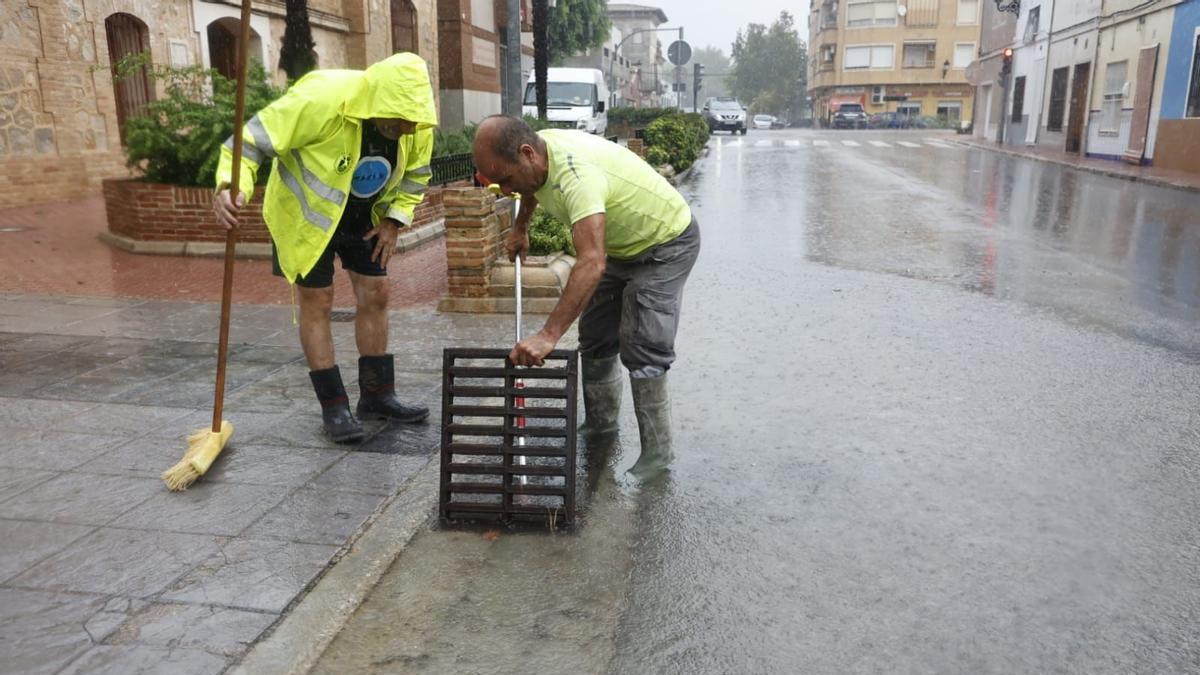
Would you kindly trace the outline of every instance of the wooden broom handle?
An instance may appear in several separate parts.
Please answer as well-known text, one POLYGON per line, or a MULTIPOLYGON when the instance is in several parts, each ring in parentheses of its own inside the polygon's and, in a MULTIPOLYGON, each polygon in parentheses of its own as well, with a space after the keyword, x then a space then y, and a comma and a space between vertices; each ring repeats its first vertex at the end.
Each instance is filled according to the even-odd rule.
MULTIPOLYGON (((233 272, 237 235, 237 227, 227 230, 224 258, 224 269, 219 334, 219 343, 212 423, 212 433, 221 433, 231 313, 233 272)), ((244 125, 247 54, 250 34, 251 0, 242 0, 237 58, 235 111, 234 115, 230 197, 236 206, 240 185, 240 175, 244 125)))

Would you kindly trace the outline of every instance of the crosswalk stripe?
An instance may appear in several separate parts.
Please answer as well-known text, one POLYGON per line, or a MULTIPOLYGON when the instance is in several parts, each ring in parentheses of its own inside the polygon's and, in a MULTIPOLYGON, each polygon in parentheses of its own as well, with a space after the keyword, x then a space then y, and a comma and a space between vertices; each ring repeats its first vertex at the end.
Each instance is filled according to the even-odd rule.
POLYGON ((930 141, 926 141, 926 145, 937 148, 944 149, 949 149, 952 147, 940 142, 930 141))
POLYGON ((904 147, 911 148, 917 148, 921 147, 920 144, 904 141, 898 141, 898 144, 904 147))
POLYGON ((819 147, 828 147, 830 144, 830 142, 826 140, 814 140, 813 142, 814 146, 819 147))
POLYGON ((759 140, 754 143, 755 147, 768 147, 772 145, 772 142, 768 140, 759 140))
POLYGON ((841 143, 846 146, 851 147, 860 147, 861 144, 856 141, 848 140, 842 140, 841 143))
POLYGON ((869 142, 871 145, 877 147, 891 147, 890 144, 883 141, 874 140, 869 142))
POLYGON ((785 140, 785 146, 790 147, 799 147, 802 143, 798 140, 785 140))

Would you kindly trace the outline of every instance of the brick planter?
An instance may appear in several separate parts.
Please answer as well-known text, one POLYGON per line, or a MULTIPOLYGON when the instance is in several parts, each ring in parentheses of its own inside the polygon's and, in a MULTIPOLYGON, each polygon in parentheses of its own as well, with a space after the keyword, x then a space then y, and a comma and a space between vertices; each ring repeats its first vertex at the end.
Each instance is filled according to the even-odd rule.
MULTIPOLYGON (((115 247, 138 253, 174 255, 224 255, 225 231, 217 223, 212 210, 212 188, 184 187, 126 179, 104 179, 103 188, 109 232, 101 234, 101 239, 115 247)), ((413 227, 403 230, 396 249, 403 251, 442 235, 442 187, 430 188, 425 200, 416 209, 413 227)), ((262 215, 262 188, 258 187, 254 197, 242 212, 237 252, 240 257, 269 257, 271 239, 262 215)))
MULTIPOLYGON (((443 195, 449 292, 439 305, 440 311, 478 313, 511 312, 515 310, 514 267, 503 257, 502 245, 511 228, 511 203, 507 198, 498 199, 485 189, 464 187, 445 190, 443 195)), ((531 313, 547 313, 554 308, 575 259, 568 256, 557 255, 536 259, 531 257, 523 268, 524 310, 531 313)))

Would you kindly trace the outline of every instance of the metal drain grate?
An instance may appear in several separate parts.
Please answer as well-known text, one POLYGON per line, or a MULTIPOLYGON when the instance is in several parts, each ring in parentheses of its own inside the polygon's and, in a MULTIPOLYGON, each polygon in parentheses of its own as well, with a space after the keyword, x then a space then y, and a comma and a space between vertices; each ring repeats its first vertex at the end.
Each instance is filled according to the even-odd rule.
POLYGON ((444 350, 441 460, 439 510, 442 520, 532 520, 560 526, 573 526, 575 518, 577 356, 574 350, 554 350, 543 368, 516 368, 507 359, 508 349, 449 348, 444 350))
POLYGON ((334 310, 330 312, 330 322, 353 322, 356 317, 356 311, 350 310, 334 310))

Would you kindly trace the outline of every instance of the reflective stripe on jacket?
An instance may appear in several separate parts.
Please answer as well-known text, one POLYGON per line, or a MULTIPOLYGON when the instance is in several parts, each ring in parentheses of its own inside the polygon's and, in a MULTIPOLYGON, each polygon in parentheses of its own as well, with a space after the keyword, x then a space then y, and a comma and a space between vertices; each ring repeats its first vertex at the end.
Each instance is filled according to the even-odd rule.
MULTIPOLYGON (((276 160, 264 196, 263 216, 278 251, 280 266, 289 283, 310 271, 330 241, 347 203, 353 172, 361 154, 362 125, 372 118, 403 119, 418 123, 416 132, 399 137, 395 170, 373 205, 372 224, 387 216, 409 226, 432 174, 429 166, 437 120, 427 65, 418 55, 405 53, 394 55, 362 71, 342 70, 317 70, 306 75, 244 125, 239 191, 251 196, 259 167, 270 158, 276 160)), ((231 184, 233 137, 223 145, 217 172, 218 190, 231 184)))

